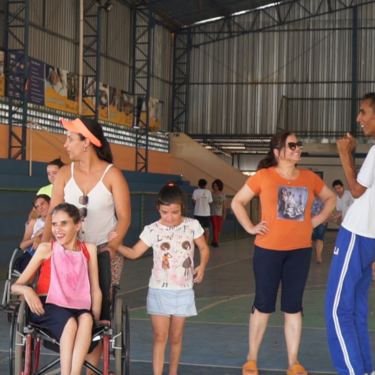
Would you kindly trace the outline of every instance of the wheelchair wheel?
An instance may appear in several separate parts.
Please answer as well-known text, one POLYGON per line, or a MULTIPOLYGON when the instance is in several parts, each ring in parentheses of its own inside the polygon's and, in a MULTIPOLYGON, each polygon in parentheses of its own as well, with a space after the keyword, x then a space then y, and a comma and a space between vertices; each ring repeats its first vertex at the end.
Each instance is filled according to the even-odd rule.
POLYGON ((119 335, 115 339, 115 347, 121 349, 115 349, 115 373, 119 375, 128 375, 130 367, 130 359, 129 354, 130 348, 129 325, 129 318, 128 309, 127 305, 123 310, 123 302, 121 298, 117 298, 115 305, 115 315, 114 319, 115 321, 114 336, 119 335))
POLYGON ((11 375, 19 375, 23 371, 24 359, 24 354, 25 346, 21 344, 23 344, 23 329, 25 325, 25 301, 22 301, 21 305, 16 309, 12 315, 12 319, 10 331, 10 337, 9 360, 9 369, 11 375))
POLYGON ((123 311, 123 323, 125 320, 125 324, 123 324, 123 334, 125 349, 125 353, 122 354, 125 355, 124 363, 125 367, 125 370, 123 375, 129 375, 130 373, 130 319, 129 308, 127 304, 125 307, 125 311, 123 311))

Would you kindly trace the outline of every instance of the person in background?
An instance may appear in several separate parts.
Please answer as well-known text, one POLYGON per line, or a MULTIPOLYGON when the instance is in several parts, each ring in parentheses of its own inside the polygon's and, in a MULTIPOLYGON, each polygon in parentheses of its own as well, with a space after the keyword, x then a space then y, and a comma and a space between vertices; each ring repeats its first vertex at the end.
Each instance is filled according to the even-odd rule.
POLYGON ((289 131, 284 131, 274 135, 271 139, 267 156, 260 161, 256 174, 250 177, 233 199, 231 207, 239 222, 248 233, 256 235, 253 262, 256 290, 255 299, 250 316, 249 329, 249 351, 242 371, 242 375, 258 375, 257 363, 259 350, 266 329, 270 314, 275 311, 277 295, 281 282, 281 309, 284 313, 284 328, 288 360, 287 375, 307 375, 307 372, 298 360, 298 354, 302 328, 303 295, 310 268, 312 250, 311 239, 313 228, 324 222, 334 209, 336 202, 335 195, 314 172, 296 167, 301 158, 303 143, 297 140, 295 134, 289 131), (251 221, 245 207, 258 194, 261 206, 261 220, 258 224, 251 221), (311 209, 314 196, 318 196, 324 203, 324 207, 318 215, 311 217, 311 209))
POLYGON ((207 182, 205 179, 199 179, 198 184, 199 188, 194 190, 192 196, 192 202, 194 206, 194 219, 198 220, 205 232, 205 237, 207 244, 209 238, 210 216, 210 204, 212 201, 212 196, 210 191, 207 188, 206 190, 207 182))
POLYGON ((211 244, 211 246, 216 248, 219 247, 219 237, 223 222, 226 217, 226 197, 223 191, 224 186, 222 181, 219 179, 213 180, 212 187, 213 191, 212 196, 213 201, 211 204, 211 221, 213 229, 213 238, 211 244))
POLYGON ((41 241, 43 233, 46 218, 49 210, 50 202, 50 198, 47 194, 35 195, 32 203, 34 208, 38 214, 39 217, 36 219, 32 219, 26 227, 25 233, 22 241, 19 247, 25 252, 17 259, 15 266, 16 270, 22 273, 28 264, 30 260, 34 254, 41 241))
MULTIPOLYGON (((54 182, 59 169, 65 165, 61 160, 61 158, 57 158, 48 163, 47 168, 47 176, 50 183, 50 184, 39 189, 36 195, 41 195, 43 194, 49 196, 51 199, 52 195, 52 191, 54 182)), ((35 208, 33 208, 29 215, 28 221, 27 224, 33 219, 37 219, 39 216, 35 208)))
MULTIPOLYGON (((312 240, 313 241, 315 245, 316 255, 316 259, 313 263, 317 264, 321 264, 322 262, 322 254, 324 242, 324 237, 327 230, 328 225, 326 220, 313 229, 312 240)), ((322 210, 324 206, 324 203, 317 197, 315 197, 313 203, 311 210, 312 217, 313 216, 315 216, 319 214, 322 210)))
POLYGON ((335 180, 332 184, 332 186, 335 190, 337 194, 337 204, 336 209, 337 213, 331 216, 328 220, 328 222, 338 219, 340 224, 342 222, 349 208, 352 204, 354 201, 354 199, 350 192, 351 191, 345 190, 345 189, 343 184, 341 180, 335 180))

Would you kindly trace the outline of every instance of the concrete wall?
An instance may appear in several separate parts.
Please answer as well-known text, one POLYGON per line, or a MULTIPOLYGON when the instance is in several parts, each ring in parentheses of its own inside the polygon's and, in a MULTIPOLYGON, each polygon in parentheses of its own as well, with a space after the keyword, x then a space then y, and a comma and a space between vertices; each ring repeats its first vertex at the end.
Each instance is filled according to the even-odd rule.
POLYGON ((206 149, 184 133, 170 133, 170 173, 175 174, 182 175, 184 179, 190 180, 192 185, 197 185, 199 179, 203 178, 208 181, 208 188, 211 189, 212 182, 217 178, 223 180, 225 193, 229 195, 234 195, 244 184, 247 178, 243 173, 215 155, 206 149))

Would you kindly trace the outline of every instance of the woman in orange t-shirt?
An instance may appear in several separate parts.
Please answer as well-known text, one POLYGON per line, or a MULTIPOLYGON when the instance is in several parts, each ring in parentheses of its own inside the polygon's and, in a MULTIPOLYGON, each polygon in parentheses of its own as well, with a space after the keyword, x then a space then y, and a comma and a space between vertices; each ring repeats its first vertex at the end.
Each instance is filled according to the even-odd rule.
POLYGON ((302 327, 302 299, 311 261, 311 236, 313 229, 324 221, 334 210, 336 203, 336 196, 315 173, 295 167, 301 158, 302 144, 292 132, 284 131, 273 136, 270 143, 270 149, 266 157, 259 163, 257 173, 249 179, 233 199, 232 208, 239 222, 248 233, 256 235, 253 264, 256 287, 256 292, 249 325, 249 351, 246 363, 243 367, 243 375, 257 375, 257 360, 259 348, 271 313, 275 311, 276 299, 280 281, 282 285, 281 300, 281 308, 285 317, 285 331, 288 359, 287 375, 307 375, 306 370, 298 363, 298 352, 302 327), (262 211, 261 221, 257 224, 253 224, 247 214, 245 207, 255 195, 259 195, 262 211), (320 214, 311 218, 311 207, 315 195, 325 204, 320 214))

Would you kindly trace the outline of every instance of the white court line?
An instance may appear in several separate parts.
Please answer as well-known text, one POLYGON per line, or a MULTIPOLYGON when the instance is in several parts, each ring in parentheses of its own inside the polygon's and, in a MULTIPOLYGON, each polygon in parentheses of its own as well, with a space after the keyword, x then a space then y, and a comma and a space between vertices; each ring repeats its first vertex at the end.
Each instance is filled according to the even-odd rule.
MULTIPOLYGON (((210 268, 206 268, 205 272, 213 270, 219 268, 227 266, 231 264, 235 263, 249 259, 253 258, 253 256, 250 256, 248 257, 236 260, 219 265, 210 268)), ((127 294, 140 290, 148 288, 148 284, 147 286, 145 286, 137 288, 127 291, 117 293, 117 295, 123 295, 127 294)))

